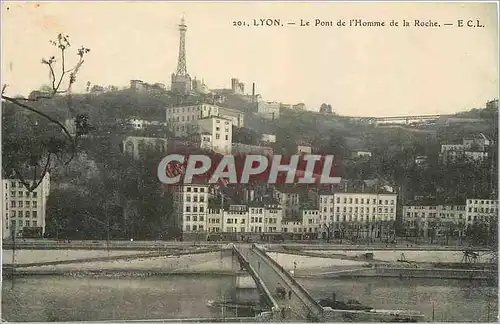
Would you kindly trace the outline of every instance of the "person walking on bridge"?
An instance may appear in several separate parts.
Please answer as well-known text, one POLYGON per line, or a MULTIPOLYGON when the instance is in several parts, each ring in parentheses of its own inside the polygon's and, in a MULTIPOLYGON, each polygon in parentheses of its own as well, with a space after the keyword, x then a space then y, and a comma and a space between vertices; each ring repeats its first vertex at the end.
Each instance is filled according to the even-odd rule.
POLYGON ((291 300, 292 296, 292 291, 290 290, 288 294, 289 300, 291 300))

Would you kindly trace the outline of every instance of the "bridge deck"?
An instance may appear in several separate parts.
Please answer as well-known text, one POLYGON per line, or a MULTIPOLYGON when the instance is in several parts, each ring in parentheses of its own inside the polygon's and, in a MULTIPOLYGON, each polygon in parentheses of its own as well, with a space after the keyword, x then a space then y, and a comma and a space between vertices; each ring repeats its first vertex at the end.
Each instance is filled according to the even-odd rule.
POLYGON ((247 258, 250 265, 255 269, 270 292, 273 294, 278 305, 281 309, 285 308, 285 320, 296 320, 303 321, 310 320, 310 314, 317 314, 320 310, 317 304, 313 302, 311 297, 304 290, 297 286, 295 282, 282 273, 282 270, 280 269, 267 258, 261 255, 262 252, 247 246, 240 246, 236 248, 247 258), (286 298, 282 299, 275 294, 277 288, 283 287, 286 291, 286 298), (291 298, 289 298, 289 292, 291 292, 291 298))

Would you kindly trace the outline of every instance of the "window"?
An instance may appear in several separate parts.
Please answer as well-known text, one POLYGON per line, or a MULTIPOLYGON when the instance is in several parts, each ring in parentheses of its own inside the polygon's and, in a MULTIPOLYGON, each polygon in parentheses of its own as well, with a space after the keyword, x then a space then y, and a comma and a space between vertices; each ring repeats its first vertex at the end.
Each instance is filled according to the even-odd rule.
POLYGON ((186 212, 190 212, 191 211, 191 207, 190 206, 186 206, 186 212))
POLYGON ((37 208, 37 201, 33 201, 32 203, 32 207, 35 208, 37 208))
POLYGON ((18 204, 21 209, 23 206, 23 201, 18 201, 18 204))
POLYGON ((16 207, 16 201, 11 201, 11 207, 16 207))
POLYGON ((228 140, 228 135, 225 135, 225 140, 228 140))
POLYGON ((16 197, 16 192, 15 191, 11 191, 11 195, 12 197, 16 197))
POLYGON ((35 218, 37 217, 37 211, 32 211, 32 217, 35 218))
POLYGON ((25 221, 25 226, 28 227, 30 227, 30 221, 28 220, 25 221))
POLYGON ((216 134, 216 138, 217 140, 220 139, 220 134, 216 134))
POLYGON ((19 197, 23 197, 23 192, 22 191, 18 191, 18 195, 19 197))

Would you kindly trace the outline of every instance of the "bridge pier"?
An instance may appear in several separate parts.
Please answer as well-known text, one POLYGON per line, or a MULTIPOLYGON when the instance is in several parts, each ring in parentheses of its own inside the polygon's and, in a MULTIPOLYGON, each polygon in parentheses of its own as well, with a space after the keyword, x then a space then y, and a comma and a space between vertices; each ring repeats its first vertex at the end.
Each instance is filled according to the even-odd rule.
POLYGON ((239 275, 234 277, 233 278, 233 284, 236 289, 257 289, 257 286, 254 280, 251 276, 252 275, 239 275))

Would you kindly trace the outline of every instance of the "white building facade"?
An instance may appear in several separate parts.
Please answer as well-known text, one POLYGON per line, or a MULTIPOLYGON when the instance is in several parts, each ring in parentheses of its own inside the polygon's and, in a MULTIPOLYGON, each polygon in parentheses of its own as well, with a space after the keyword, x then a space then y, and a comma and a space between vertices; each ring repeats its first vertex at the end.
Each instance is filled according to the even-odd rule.
POLYGON ((491 223, 494 218, 498 218, 498 200, 482 199, 466 199, 466 220, 467 224, 471 225, 475 223, 491 223))
POLYGON ((166 109, 166 119, 169 126, 176 136, 185 136, 196 131, 196 127, 194 127, 196 121, 205 118, 214 116, 215 117, 221 117, 230 120, 234 126, 240 128, 244 126, 244 114, 237 110, 209 104, 201 104, 199 105, 176 107, 170 107, 166 109))
POLYGON ((176 228, 183 232, 203 232, 207 231, 208 204, 209 190, 209 186, 202 184, 194 184, 190 185, 185 185, 175 186, 173 192, 173 209, 174 223, 176 228))
POLYGON ((280 115, 281 104, 277 102, 273 102, 259 101, 257 104, 257 114, 261 116, 263 118, 271 120, 275 120, 279 119, 280 115))
POLYGON ((46 212, 47 202, 50 191, 50 174, 46 173, 40 184, 33 192, 29 192, 19 180, 15 179, 3 179, 2 182, 4 197, 2 208, 3 221, 2 222, 2 239, 11 238, 13 233, 17 237, 21 237, 30 229, 41 236, 45 235, 46 223, 46 212))
POLYGON ((424 204, 416 203, 414 204, 403 206, 402 222, 408 233, 417 234, 426 237, 429 235, 429 230, 436 230, 437 235, 442 232, 444 233, 450 224, 466 224, 466 205, 452 205, 424 204))
POLYGON ((210 117, 204 118, 196 121, 196 128, 198 133, 202 135, 201 142, 203 148, 208 148, 209 146, 212 151, 222 154, 231 154, 232 150, 232 124, 231 120, 219 117, 215 117, 210 117))

